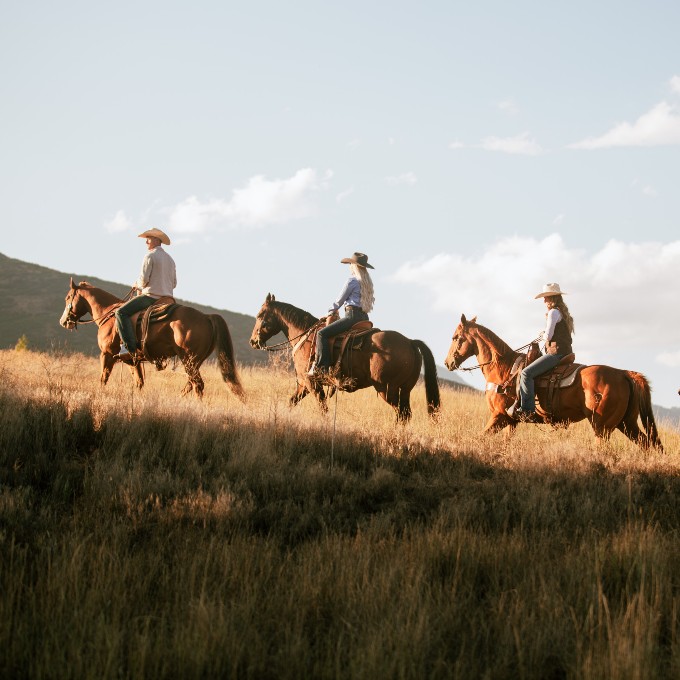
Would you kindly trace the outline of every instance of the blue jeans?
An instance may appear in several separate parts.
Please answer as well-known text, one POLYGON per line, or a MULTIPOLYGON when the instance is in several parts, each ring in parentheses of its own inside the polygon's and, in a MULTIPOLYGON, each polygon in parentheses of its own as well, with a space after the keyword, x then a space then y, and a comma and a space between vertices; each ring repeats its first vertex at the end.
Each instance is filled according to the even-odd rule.
POLYGON ((535 394, 534 379, 540 375, 549 371, 557 365, 566 354, 547 354, 542 356, 521 371, 520 378, 520 404, 522 411, 535 411, 535 394))
POLYGON ((116 310, 115 315, 117 329, 123 343, 130 353, 135 353, 137 346, 136 333, 132 323, 131 318, 134 314, 149 307, 157 301, 157 298, 147 295, 140 295, 131 299, 116 310))
POLYGON ((329 338, 350 329, 356 322, 368 320, 368 314, 362 310, 354 309, 346 309, 345 316, 318 331, 316 339, 316 366, 322 368, 329 368, 331 361, 329 342, 329 338))

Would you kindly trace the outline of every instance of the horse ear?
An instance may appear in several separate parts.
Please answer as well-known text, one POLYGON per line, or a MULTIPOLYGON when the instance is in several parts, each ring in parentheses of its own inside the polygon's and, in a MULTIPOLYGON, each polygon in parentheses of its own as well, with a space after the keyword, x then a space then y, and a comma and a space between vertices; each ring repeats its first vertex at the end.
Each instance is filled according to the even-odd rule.
POLYGON ((265 302, 268 302, 267 303, 271 301, 272 297, 271 293, 268 293, 266 298, 265 302))
POLYGON ((464 327, 467 323, 467 322, 466 318, 464 314, 462 314, 461 317, 461 323, 464 327))
POLYGON ((70 277, 70 287, 71 289, 75 289, 76 287, 76 285, 75 285, 72 277, 70 277))
POLYGON ((472 324, 476 323, 477 319, 477 316, 473 317, 469 322, 471 324, 472 324))

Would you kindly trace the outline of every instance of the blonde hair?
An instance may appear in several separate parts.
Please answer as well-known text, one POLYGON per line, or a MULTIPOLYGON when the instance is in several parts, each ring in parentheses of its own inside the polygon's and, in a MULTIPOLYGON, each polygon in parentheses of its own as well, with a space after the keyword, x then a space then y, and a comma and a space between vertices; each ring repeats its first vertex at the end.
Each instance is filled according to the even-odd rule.
POLYGON ((551 307, 557 308, 560 312, 567 325, 570 334, 574 335, 574 322, 566 304, 561 295, 555 295, 546 298, 552 303, 551 307))
POLYGON ((372 311, 375 302, 373 282, 367 269, 354 263, 350 263, 350 272, 360 281, 361 287, 361 306, 364 312, 368 313, 372 311))

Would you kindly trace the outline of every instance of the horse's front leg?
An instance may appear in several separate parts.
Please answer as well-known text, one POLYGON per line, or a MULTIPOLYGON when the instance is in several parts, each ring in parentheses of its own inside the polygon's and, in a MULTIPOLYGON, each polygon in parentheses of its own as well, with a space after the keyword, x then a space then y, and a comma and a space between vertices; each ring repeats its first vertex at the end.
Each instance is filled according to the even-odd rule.
POLYGON ((137 363, 137 364, 131 367, 131 372, 134 378, 136 383, 136 387, 141 390, 144 385, 144 375, 142 365, 141 363, 137 363))
POLYGON ((102 387, 106 385, 108 381, 112 371, 115 364, 115 358, 109 353, 105 352, 101 352, 100 357, 101 372, 100 381, 102 387))
POLYGON ((299 382, 297 384, 295 393, 291 396, 289 400, 289 404, 291 407, 296 405, 307 395, 309 391, 305 385, 299 382))
POLYGON ((512 434, 517 424, 517 422, 504 413, 494 413, 487 423, 483 431, 484 434, 493 434, 498 432, 509 426, 510 428, 509 434, 512 434))

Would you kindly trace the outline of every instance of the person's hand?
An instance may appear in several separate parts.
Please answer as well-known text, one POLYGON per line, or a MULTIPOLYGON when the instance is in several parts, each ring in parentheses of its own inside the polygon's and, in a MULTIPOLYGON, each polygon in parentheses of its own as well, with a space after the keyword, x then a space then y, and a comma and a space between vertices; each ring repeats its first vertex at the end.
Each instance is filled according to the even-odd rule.
POLYGON ((339 319, 339 315, 336 311, 336 313, 329 314, 326 319, 326 326, 327 326, 339 319))

